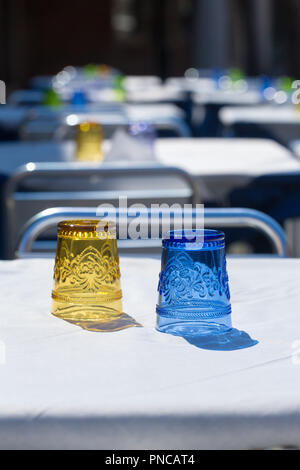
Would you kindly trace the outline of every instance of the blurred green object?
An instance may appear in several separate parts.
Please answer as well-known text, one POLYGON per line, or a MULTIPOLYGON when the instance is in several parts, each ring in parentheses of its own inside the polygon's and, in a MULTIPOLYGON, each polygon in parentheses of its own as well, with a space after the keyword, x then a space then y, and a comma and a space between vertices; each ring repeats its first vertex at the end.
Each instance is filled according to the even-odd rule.
POLYGON ((245 75, 241 68, 232 68, 230 69, 229 70, 229 76, 233 83, 238 81, 244 79, 245 75))
POLYGON ((87 64, 87 65, 83 67, 83 71, 84 75, 88 78, 93 78, 97 76, 98 74, 98 66, 94 64, 87 64))
POLYGON ((43 98, 42 103, 44 106, 53 107, 58 107, 62 105, 62 102, 58 94, 52 89, 48 89, 46 90, 45 90, 43 98))
POLYGON ((282 76, 284 77, 280 77, 278 81, 278 85, 279 89, 286 92, 290 92, 292 88, 292 86, 294 79, 290 77, 286 76, 282 76))
POLYGON ((119 74, 120 75, 116 75, 113 80, 113 87, 116 94, 117 101, 123 101, 126 99, 126 95, 124 85, 124 81, 125 77, 123 75, 119 74))
POLYGON ((119 74, 114 77, 113 84, 115 89, 123 89, 124 91, 124 79, 125 79, 124 75, 119 74))

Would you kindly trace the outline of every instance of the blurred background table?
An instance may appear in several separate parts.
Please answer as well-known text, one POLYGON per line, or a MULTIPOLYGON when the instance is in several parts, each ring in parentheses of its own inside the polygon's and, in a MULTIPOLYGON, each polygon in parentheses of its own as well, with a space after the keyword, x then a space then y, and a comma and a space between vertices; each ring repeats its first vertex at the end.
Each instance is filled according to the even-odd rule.
POLYGON ((203 122, 194 123, 194 128, 196 135, 205 136, 220 136, 222 133, 222 123, 219 118, 219 111, 225 106, 247 106, 248 108, 253 106, 258 105, 264 101, 261 91, 257 89, 247 89, 243 91, 225 90, 213 88, 211 89, 202 89, 199 87, 192 92, 193 114, 197 121, 197 116, 201 116, 201 111, 204 110, 204 115, 203 122))
POLYGON ((286 145, 299 137, 300 129, 300 113, 296 106, 291 105, 266 105, 247 107, 225 107, 221 109, 219 114, 221 122, 225 126, 227 134, 234 135, 240 137, 248 136, 253 137, 267 137, 286 145))

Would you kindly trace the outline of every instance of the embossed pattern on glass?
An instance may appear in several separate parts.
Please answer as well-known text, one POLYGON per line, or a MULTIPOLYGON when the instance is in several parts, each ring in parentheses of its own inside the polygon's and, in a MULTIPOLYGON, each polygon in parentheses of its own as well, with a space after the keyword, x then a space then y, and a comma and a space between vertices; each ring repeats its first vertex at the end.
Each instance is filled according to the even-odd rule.
POLYGON ((189 231, 189 237, 186 237, 188 231, 174 231, 169 233, 167 238, 163 240, 162 265, 158 287, 159 295, 157 310, 157 329, 162 332, 181 333, 197 333, 218 332, 231 327, 231 309, 228 277, 226 268, 225 241, 223 232, 210 230, 202 231, 189 231), (196 236, 191 240, 191 234, 196 236))
POLYGON ((119 261, 115 232, 115 228, 112 223, 101 222, 100 220, 79 220, 62 222, 58 225, 58 241, 54 272, 54 288, 52 294, 52 314, 67 320, 108 320, 122 314, 122 310, 119 261))

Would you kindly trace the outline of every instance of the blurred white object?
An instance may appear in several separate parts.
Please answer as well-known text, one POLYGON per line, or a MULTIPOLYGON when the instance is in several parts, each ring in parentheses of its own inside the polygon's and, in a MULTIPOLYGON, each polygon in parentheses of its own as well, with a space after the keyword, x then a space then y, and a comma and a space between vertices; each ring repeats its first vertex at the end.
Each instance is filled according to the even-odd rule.
POLYGON ((118 161, 152 161, 156 160, 154 152, 153 146, 149 145, 141 139, 131 135, 123 129, 119 128, 121 129, 117 129, 112 138, 110 147, 105 158, 105 162, 118 161))
POLYGON ((289 143, 289 147, 290 149, 296 157, 300 158, 300 140, 298 139, 296 139, 289 143))
POLYGON ((128 76, 124 78, 124 87, 126 92, 140 91, 143 90, 153 87, 160 86, 162 82, 160 78, 156 76, 128 76))

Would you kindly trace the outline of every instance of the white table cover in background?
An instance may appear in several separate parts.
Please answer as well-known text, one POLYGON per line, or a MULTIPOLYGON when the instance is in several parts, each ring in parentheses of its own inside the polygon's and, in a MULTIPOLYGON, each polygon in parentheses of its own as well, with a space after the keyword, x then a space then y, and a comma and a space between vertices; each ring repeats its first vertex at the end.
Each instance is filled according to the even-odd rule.
POLYGON ((178 166, 197 176, 219 175, 221 176, 230 175, 261 176, 268 174, 291 172, 300 170, 300 164, 291 154, 287 149, 276 142, 266 139, 210 138, 196 138, 194 139, 158 139, 156 145, 156 151, 158 159, 161 163, 178 166))
POLYGON ((190 79, 182 77, 170 77, 165 82, 167 86, 175 87, 183 91, 194 92, 200 91, 210 93, 216 90, 216 85, 214 80, 210 78, 203 77, 196 79, 190 79))
MULTIPOLYGON (((158 161, 163 164, 180 167, 196 176, 211 176, 242 175, 255 177, 267 174, 293 172, 300 170, 300 164, 286 148, 271 140, 265 139, 209 138, 166 138, 156 140, 155 151, 158 161)), ((74 160, 75 143, 71 141, 63 142, 53 142, 18 142, 0 143, 0 172, 14 172, 17 167, 29 162, 70 161, 74 160)), ((105 141, 105 149, 109 150, 109 143, 105 141)))
POLYGON ((300 163, 286 148, 271 140, 265 139, 255 139, 203 138, 201 139, 178 139, 176 143, 174 139, 162 139, 157 141, 156 148, 157 160, 164 164, 177 166, 189 172, 199 180, 200 190, 204 180, 206 187, 205 193, 209 199, 222 201, 226 203, 226 197, 233 189, 245 186, 255 178, 268 175, 278 175, 288 173, 300 173, 300 163))
POLYGON ((300 445, 300 368, 299 359, 300 321, 300 260, 244 259, 228 260, 234 327, 245 331, 260 343, 252 348, 225 352, 200 349, 190 344, 182 338, 161 334, 154 330, 157 279, 160 266, 159 259, 121 258, 122 286, 124 294, 124 310, 144 326, 111 333, 97 333, 83 330, 50 315, 53 260, 26 260, 0 263, 1 296, 0 311, 0 337, 2 349, 0 372, 0 448, 49 449, 140 449, 263 448, 279 445, 300 445))
POLYGON ((214 80, 209 78, 188 79, 180 77, 172 77, 166 80, 166 86, 173 87, 183 91, 188 91, 192 93, 193 103, 196 105, 202 105, 204 106, 209 104, 224 105, 257 105, 262 102, 263 98, 258 86, 254 86, 249 83, 250 87, 246 91, 228 89, 230 90, 225 90, 217 88, 214 80))
POLYGON ((300 124, 300 113, 295 106, 287 105, 260 105, 262 106, 243 107, 245 106, 233 107, 225 107, 221 109, 219 114, 221 120, 224 125, 231 125, 237 122, 264 124, 300 124))
POLYGON ((168 85, 159 85, 161 86, 150 87, 146 89, 142 90, 136 90, 128 91, 126 97, 126 101, 134 103, 144 103, 174 102, 182 101, 185 99, 185 95, 183 91, 179 87, 168 85))
POLYGON ((244 92, 235 91, 229 90, 221 90, 217 89, 212 91, 199 91, 193 94, 193 103, 200 105, 212 104, 221 105, 231 105, 229 104, 238 105, 256 105, 261 103, 262 99, 261 92, 254 90, 248 90, 244 92))
POLYGON ((300 131, 300 111, 293 105, 266 105, 247 107, 242 106, 234 107, 225 107, 219 111, 220 119, 224 126, 229 127, 229 128, 237 124, 246 124, 258 126, 274 138, 287 145, 293 140, 298 139, 300 131))

